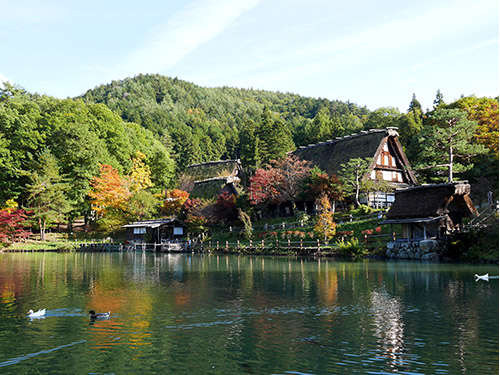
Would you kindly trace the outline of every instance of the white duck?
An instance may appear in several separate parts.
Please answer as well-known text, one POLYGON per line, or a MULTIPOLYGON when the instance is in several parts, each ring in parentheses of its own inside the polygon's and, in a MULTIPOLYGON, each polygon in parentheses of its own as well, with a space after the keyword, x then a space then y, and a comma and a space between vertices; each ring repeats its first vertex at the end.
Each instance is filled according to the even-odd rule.
POLYGON ((489 274, 487 273, 483 275, 479 275, 475 274, 474 276, 476 283, 479 280, 489 281, 489 274))
POLYGON ((45 309, 40 309, 36 312, 30 309, 28 312, 28 317, 33 318, 41 317, 45 315, 45 313, 46 309, 44 308, 45 309))

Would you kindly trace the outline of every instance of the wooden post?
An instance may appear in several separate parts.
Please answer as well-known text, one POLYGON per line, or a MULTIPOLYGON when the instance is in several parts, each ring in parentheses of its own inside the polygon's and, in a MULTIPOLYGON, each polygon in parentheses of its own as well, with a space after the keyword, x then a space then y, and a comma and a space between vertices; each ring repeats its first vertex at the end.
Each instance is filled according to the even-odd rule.
POLYGON ((300 249, 302 253, 303 247, 303 241, 304 240, 300 239, 300 249))
POLYGON ((317 239, 317 250, 319 253, 320 249, 320 241, 321 240, 317 239))
POLYGON ((226 241, 226 251, 230 250, 229 249, 228 241, 226 241))
POLYGON ((291 239, 288 239, 288 247, 289 251, 291 247, 290 240, 291 239))
POLYGON ((219 241, 217 241, 216 244, 216 249, 219 250, 219 241))
POLYGON ((237 250, 240 251, 240 242, 238 238, 237 243, 237 250))
POLYGON ((261 242, 261 246, 262 250, 264 250, 265 244, 264 239, 262 239, 261 242))

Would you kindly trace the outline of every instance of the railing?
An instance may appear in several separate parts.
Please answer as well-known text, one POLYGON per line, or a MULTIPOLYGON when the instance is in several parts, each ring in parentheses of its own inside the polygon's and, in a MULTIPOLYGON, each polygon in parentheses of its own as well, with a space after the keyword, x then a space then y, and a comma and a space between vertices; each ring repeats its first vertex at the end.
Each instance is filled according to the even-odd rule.
MULTIPOLYGON (((250 252, 263 251, 267 252, 275 250, 286 250, 298 254, 305 254, 320 253, 326 250, 335 252, 339 250, 340 248, 335 239, 329 242, 319 240, 293 240, 289 239, 284 241, 276 239, 275 240, 265 239, 254 241, 243 241, 237 240, 236 242, 224 241, 219 241, 214 239, 209 241, 194 244, 191 248, 192 250, 207 251, 223 251, 250 252)), ((380 240, 385 238, 391 240, 394 235, 388 234, 383 234, 379 235, 364 235, 359 241, 359 245, 368 248, 377 248, 380 244, 380 240)), ((336 240, 345 239, 342 237, 336 240)))

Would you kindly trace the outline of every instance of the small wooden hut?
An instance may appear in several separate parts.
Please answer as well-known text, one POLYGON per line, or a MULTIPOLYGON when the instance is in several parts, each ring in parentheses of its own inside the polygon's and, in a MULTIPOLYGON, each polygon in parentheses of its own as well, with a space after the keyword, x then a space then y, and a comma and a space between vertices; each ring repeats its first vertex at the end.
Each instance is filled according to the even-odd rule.
POLYGON ((171 241, 180 240, 185 235, 185 226, 182 221, 174 218, 169 218, 167 219, 159 219, 134 222, 123 226, 126 230, 126 237, 127 241, 135 243, 142 243, 146 242, 157 243, 161 243, 167 241, 171 241))
MULTIPOLYGON (((411 169, 410 164, 398 139, 397 128, 387 128, 385 129, 373 129, 316 144, 301 147, 292 153, 304 160, 311 161, 313 165, 317 166, 329 175, 338 174, 341 165, 354 158, 370 158, 372 161, 369 168, 369 172, 362 178, 384 181, 394 190, 417 185, 417 180, 411 169)), ((384 207, 390 206, 394 200, 394 191, 372 193, 362 198, 362 203, 366 203, 371 206, 384 207)))
POLYGON ((424 185, 395 192, 395 200, 387 214, 383 224, 398 225, 402 225, 402 240, 413 241, 432 239, 440 240, 445 238, 448 234, 459 232, 463 229, 463 218, 478 216, 478 213, 469 196, 470 192, 470 185, 466 182, 424 185))

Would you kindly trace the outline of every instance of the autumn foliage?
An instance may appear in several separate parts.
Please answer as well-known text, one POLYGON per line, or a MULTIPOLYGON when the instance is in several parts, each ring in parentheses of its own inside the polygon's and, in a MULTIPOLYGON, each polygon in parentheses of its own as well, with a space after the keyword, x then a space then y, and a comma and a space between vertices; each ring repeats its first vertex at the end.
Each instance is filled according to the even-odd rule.
POLYGON ((258 169, 255 174, 250 180, 249 195, 251 203, 255 205, 262 204, 280 203, 286 201, 295 201, 299 193, 302 188, 303 182, 307 177, 311 169, 310 162, 301 160, 295 155, 290 155, 283 159, 274 160, 264 169, 258 169))
POLYGON ((30 232, 26 231, 23 226, 26 220, 28 215, 26 211, 22 209, 4 209, 0 211, 0 243, 7 244, 26 238, 30 232))
POLYGON ((166 192, 166 198, 162 210, 165 215, 170 216, 177 215, 180 213, 181 209, 186 201, 189 197, 189 193, 185 191, 178 189, 174 189, 166 192))
POLYGON ((91 201, 92 206, 99 216, 104 216, 111 210, 115 209, 120 210, 124 210, 128 200, 132 194, 128 188, 128 180, 121 177, 118 171, 110 165, 104 164, 100 164, 100 176, 97 176, 92 179, 91 184, 92 189, 88 194, 92 200, 91 201))

